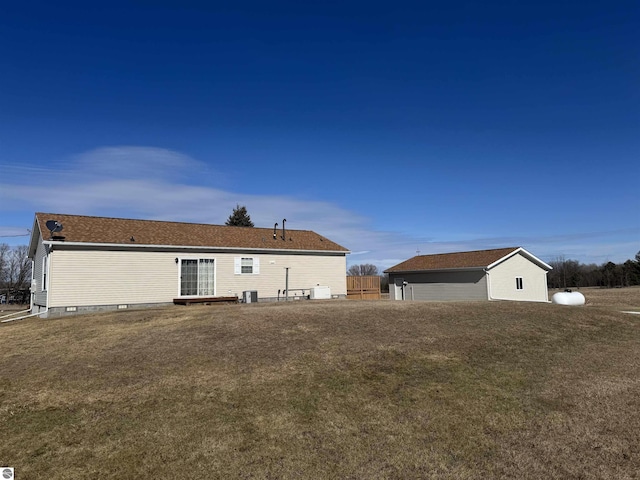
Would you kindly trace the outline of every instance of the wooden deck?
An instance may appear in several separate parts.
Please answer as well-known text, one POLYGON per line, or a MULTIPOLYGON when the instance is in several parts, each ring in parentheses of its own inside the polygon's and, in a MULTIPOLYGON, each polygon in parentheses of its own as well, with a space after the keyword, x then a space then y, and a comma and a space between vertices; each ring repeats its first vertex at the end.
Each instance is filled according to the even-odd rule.
POLYGON ((185 305, 187 306, 193 304, 204 304, 209 305, 215 303, 238 303, 239 299, 237 296, 229 296, 225 297, 204 297, 182 298, 177 298, 173 299, 173 303, 177 305, 185 305))

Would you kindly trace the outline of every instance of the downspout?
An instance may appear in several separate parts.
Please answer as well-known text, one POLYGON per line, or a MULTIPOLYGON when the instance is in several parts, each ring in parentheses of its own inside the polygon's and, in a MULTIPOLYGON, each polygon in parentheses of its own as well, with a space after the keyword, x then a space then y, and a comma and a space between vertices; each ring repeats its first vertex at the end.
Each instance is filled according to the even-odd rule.
POLYGON ((545 271, 545 298, 546 298, 545 302, 548 303, 552 303, 549 301, 548 294, 548 289, 549 291, 548 282, 548 271, 545 271))
MULTIPOLYGON (((30 309, 28 310, 32 311, 34 306, 35 290, 36 286, 36 282, 34 276, 35 264, 35 260, 32 260, 32 264, 31 273, 32 275, 30 293, 30 309)), ((35 259, 35 255, 34 253, 34 257, 35 259)))
POLYGON ((487 291, 488 299, 489 301, 494 300, 491 293, 491 284, 490 273, 488 269, 484 268, 483 271, 485 272, 487 284, 487 291))
MULTIPOLYGON (((30 309, 18 312, 14 312, 11 314, 2 316, 0 322, 1 323, 6 323, 14 321, 20 320, 31 317, 38 316, 48 313, 48 291, 47 294, 47 299, 44 311, 29 314, 20 316, 13 318, 8 318, 15 315, 26 312, 33 312, 34 306, 34 299, 35 295, 32 291, 30 301, 30 309)), ((34 271, 33 266, 35 262, 32 262, 32 276, 31 288, 35 290, 37 283, 36 279, 34 278, 34 271)), ((47 261, 47 279, 49 276, 49 261, 47 261)))
MULTIPOLYGON (((0 321, 0 323, 5 323, 23 319, 44 314, 48 313, 48 306, 45 306, 45 311, 36 313, 33 313, 26 315, 14 318, 8 318, 0 321)), ((5 317, 0 317, 0 318, 4 318, 5 317)), ((28 311, 30 310, 26 310, 24 311, 28 311)), ((16 314, 14 313, 15 314, 10 314, 12 315, 16 314)), ((16 312, 19 313, 21 312, 16 312)), ((6 315, 9 316, 11 315, 6 315)))
MULTIPOLYGON (((31 311, 29 308, 28 310, 24 310, 15 312, 1 316, 0 315, 0 319, 4 319, 15 315, 31 311)), ((11 321, 9 320, 2 320, 2 322, 7 321, 11 321)))
MULTIPOLYGON (((0 323, 4 323, 19 320, 35 316, 45 315, 48 311, 49 297, 49 289, 46 285, 42 285, 42 288, 47 288, 46 302, 44 311, 42 311, 14 318, 8 318, 0 321, 0 323)), ((51 256, 50 258, 51 247, 47 248, 45 244, 45 258, 47 258, 46 265, 46 279, 48 284, 50 284, 50 270, 51 256)), ((34 277, 34 272, 36 270, 32 267, 32 289, 35 283, 37 286, 37 281, 34 277)), ((33 301, 34 295, 32 295, 31 300, 31 306, 30 311, 33 311, 34 306, 33 301)))
POLYGON ((49 248, 45 247, 45 254, 47 259, 46 264, 46 284, 43 284, 41 288, 46 289, 46 293, 45 314, 48 310, 50 290, 49 286, 51 283, 50 275, 51 265, 51 256, 50 254, 53 248, 52 246, 47 247, 49 248))

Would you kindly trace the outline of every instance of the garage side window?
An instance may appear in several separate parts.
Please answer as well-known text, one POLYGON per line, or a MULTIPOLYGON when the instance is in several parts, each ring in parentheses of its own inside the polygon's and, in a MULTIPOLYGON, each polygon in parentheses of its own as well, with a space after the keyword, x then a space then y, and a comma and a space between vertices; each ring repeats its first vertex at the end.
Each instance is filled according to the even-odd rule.
POLYGON ((523 290, 523 278, 521 277, 516 277, 516 289, 519 290, 523 290))

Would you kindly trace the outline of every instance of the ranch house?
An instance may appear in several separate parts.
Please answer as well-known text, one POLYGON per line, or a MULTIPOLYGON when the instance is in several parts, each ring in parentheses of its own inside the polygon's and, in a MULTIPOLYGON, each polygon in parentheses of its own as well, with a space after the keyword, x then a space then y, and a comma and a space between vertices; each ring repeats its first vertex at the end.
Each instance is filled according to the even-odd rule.
POLYGON ((314 291, 322 292, 320 298, 338 298, 346 296, 346 248, 312 231, 228 226, 45 213, 36 213, 29 246, 29 257, 33 260, 31 299, 33 313, 41 313, 41 317, 105 309, 121 309, 177 303, 181 300, 227 297, 247 298, 251 301, 261 300, 313 298, 314 291))

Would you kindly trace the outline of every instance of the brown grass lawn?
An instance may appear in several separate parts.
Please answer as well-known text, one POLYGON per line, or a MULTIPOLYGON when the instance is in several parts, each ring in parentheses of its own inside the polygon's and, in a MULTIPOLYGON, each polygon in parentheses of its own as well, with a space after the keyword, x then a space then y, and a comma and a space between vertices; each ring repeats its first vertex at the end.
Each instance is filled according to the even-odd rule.
MULTIPOLYGON (((31 319, 0 325, 0 464, 15 467, 17 479, 243 479, 392 479, 433 478, 636 479, 640 468, 640 316, 621 313, 611 307, 621 302, 599 298, 582 307, 519 303, 426 303, 375 301, 341 301, 175 307, 49 319, 31 319)), ((623 303, 640 311, 640 301, 635 290, 627 296, 623 303)))
POLYGON ((27 310, 31 307, 27 304, 28 305, 20 304, 0 304, 0 317, 6 315, 8 315, 15 312, 27 310))
MULTIPOLYGON (((605 307, 612 308, 617 310, 640 311, 640 286, 633 286, 635 287, 606 289, 594 287, 589 287, 572 290, 581 293, 585 296, 586 307, 605 307)), ((554 289, 549 291, 549 299, 551 300, 553 294, 559 292, 564 291, 564 289, 554 289)))

